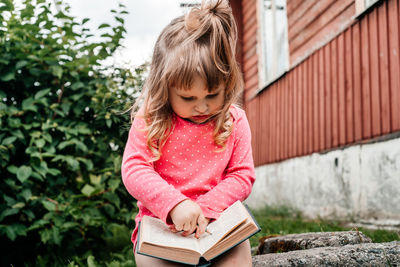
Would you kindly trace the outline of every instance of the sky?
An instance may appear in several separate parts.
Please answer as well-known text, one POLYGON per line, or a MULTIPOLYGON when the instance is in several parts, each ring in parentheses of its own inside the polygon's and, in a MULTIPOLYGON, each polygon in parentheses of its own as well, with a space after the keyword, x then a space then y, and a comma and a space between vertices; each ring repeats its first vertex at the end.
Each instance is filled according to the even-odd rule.
POLYGON ((125 27, 127 31, 126 37, 123 43, 125 47, 115 55, 114 62, 119 65, 138 66, 151 58, 152 51, 157 38, 162 29, 174 18, 183 14, 185 10, 179 6, 182 3, 192 3, 195 1, 185 0, 93 0, 63 0, 71 6, 71 15, 78 18, 79 21, 84 18, 90 18, 90 20, 86 25, 95 31, 100 24, 105 23, 113 24, 114 20, 113 18, 114 14, 109 11, 112 9, 118 9, 118 4, 121 3, 125 5, 129 14, 125 16, 125 27))

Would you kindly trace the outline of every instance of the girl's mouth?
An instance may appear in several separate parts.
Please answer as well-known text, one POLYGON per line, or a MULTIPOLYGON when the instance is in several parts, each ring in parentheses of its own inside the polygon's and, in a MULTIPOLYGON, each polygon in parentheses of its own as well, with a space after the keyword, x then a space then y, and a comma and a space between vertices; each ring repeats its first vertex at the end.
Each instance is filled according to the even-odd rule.
POLYGON ((197 116, 193 116, 192 119, 197 122, 199 122, 207 120, 209 117, 210 119, 210 115, 199 115, 197 116))

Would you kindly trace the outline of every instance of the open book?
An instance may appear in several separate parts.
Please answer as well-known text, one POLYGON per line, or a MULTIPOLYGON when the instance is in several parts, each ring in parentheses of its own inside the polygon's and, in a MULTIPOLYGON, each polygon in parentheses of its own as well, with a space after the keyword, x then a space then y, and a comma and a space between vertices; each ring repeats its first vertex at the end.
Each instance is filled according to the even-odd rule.
POLYGON ((173 233, 164 222, 159 219, 147 216, 144 216, 139 226, 137 249, 137 253, 145 255, 177 262, 194 265, 198 265, 202 256, 206 261, 210 261, 214 258, 252 236, 260 230, 260 228, 248 209, 239 201, 238 201, 222 212, 219 218, 208 225, 207 229, 209 233, 205 233, 198 239, 192 235, 185 237, 178 233, 173 233))

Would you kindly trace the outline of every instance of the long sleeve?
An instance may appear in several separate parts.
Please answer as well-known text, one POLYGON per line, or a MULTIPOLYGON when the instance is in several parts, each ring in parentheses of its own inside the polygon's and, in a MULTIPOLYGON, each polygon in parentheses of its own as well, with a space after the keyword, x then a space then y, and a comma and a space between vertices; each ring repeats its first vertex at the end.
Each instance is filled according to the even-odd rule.
POLYGON ((154 164, 149 160, 154 156, 147 146, 147 136, 145 131, 141 130, 145 128, 145 123, 143 119, 136 117, 130 130, 128 140, 125 148, 121 170, 123 182, 128 192, 136 199, 140 202, 150 211, 155 215, 167 223, 168 214, 172 208, 187 197, 161 177, 154 169, 154 164))
POLYGON ((233 145, 233 151, 226 170, 226 174, 222 181, 205 194, 199 197, 196 201, 201 207, 205 216, 209 218, 218 218, 219 214, 233 203, 238 200, 244 201, 250 193, 255 179, 254 163, 253 162, 251 144, 251 134, 248 122, 243 110, 238 110, 240 115, 235 123, 235 137, 233 145))

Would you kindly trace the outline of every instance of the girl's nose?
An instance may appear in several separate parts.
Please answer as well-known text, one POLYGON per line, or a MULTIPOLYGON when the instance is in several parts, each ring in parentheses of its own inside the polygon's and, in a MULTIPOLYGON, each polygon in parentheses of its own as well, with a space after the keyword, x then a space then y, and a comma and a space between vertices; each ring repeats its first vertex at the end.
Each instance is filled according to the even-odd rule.
POLYGON ((197 105, 196 105, 195 109, 197 112, 202 114, 207 112, 208 108, 208 106, 206 102, 207 101, 202 101, 197 105))

